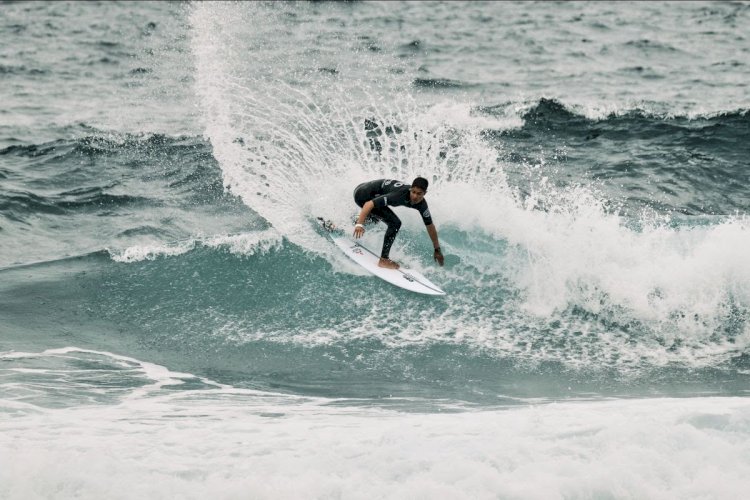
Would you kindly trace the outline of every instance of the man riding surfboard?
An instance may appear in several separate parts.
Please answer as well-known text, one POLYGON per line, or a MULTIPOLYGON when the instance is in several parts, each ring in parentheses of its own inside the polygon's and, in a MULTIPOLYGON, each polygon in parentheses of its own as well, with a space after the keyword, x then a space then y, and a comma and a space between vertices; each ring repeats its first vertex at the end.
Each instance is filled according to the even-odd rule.
POLYGON ((357 186, 354 191, 354 200, 361 209, 354 228, 354 238, 360 238, 365 232, 365 223, 369 217, 384 222, 387 226, 378 266, 391 269, 399 269, 399 264, 389 259, 389 253, 392 245, 401 226, 400 220, 390 207, 405 206, 418 210, 423 220, 434 247, 434 258, 442 267, 444 260, 440 247, 437 232, 424 197, 427 191, 428 181, 422 177, 416 177, 410 185, 391 179, 379 179, 363 183, 357 186))

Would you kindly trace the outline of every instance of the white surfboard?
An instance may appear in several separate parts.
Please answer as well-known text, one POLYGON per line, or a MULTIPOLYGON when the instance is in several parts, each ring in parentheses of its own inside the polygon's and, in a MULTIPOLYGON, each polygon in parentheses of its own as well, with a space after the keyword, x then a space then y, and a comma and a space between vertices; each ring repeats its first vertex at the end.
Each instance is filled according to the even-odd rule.
POLYGON ((364 268, 376 276, 398 287, 418 293, 430 295, 445 295, 444 291, 421 274, 416 271, 407 269, 403 267, 396 269, 389 269, 378 267, 379 256, 360 244, 345 236, 331 234, 331 238, 338 247, 349 257, 364 268))

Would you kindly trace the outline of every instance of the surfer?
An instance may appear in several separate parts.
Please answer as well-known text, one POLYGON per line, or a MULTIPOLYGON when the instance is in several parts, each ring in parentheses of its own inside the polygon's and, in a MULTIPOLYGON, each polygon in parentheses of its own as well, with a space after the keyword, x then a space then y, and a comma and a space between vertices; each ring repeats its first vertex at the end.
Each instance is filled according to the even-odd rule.
POLYGON ((362 208, 354 228, 354 238, 360 238, 365 232, 365 222, 374 219, 384 222, 387 226, 380 258, 378 264, 380 268, 399 269, 399 264, 389 259, 389 253, 392 245, 401 226, 401 221, 389 207, 405 206, 418 210, 421 215, 434 247, 434 259, 441 266, 445 263, 439 244, 437 232, 424 197, 427 191, 428 181, 422 177, 416 177, 410 185, 391 179, 379 179, 363 183, 357 186, 354 191, 354 199, 358 206, 362 208))

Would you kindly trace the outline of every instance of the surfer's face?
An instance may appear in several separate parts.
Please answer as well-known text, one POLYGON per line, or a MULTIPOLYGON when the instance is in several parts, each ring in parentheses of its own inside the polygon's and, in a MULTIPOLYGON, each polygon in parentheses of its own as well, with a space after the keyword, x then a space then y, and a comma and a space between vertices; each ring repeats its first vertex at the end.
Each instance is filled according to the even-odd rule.
POLYGON ((411 204, 417 204, 421 202, 424 198, 426 192, 420 188, 416 187, 410 187, 410 200, 411 204))

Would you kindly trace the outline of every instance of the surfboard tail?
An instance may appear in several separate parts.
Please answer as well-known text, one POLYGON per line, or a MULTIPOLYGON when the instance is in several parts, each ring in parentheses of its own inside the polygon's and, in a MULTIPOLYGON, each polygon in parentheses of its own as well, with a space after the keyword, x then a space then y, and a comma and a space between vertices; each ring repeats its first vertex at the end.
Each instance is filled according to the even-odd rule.
POLYGON ((331 233, 339 233, 343 231, 331 221, 322 217, 316 217, 316 221, 318 225, 324 232, 331 233))
POLYGON ((316 231, 322 236, 328 236, 332 237, 341 236, 345 235, 345 230, 334 223, 329 219, 322 217, 316 217, 312 222, 314 226, 316 231))

